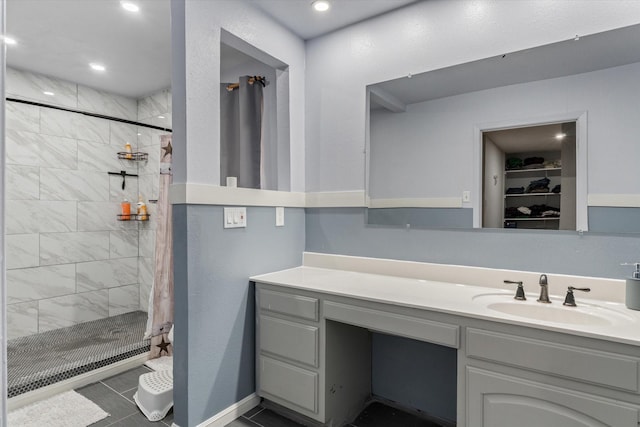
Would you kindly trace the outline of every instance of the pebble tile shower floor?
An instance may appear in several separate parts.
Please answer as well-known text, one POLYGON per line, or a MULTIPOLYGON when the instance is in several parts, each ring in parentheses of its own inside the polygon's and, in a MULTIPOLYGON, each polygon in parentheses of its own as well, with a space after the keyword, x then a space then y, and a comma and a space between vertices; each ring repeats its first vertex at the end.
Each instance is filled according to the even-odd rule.
POLYGON ((148 313, 138 311, 120 315, 14 339, 7 341, 8 385, 8 397, 10 398, 72 377, 149 351, 149 340, 143 340, 148 313))

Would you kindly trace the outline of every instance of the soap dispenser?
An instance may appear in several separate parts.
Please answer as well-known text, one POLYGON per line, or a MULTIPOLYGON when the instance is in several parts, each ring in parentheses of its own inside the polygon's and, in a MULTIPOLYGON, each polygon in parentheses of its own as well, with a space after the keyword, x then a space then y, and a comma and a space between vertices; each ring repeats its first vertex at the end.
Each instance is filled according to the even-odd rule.
POLYGON ((635 310, 640 310, 640 263, 634 263, 630 264, 623 264, 626 265, 635 265, 635 270, 632 275, 632 277, 626 279, 626 290, 625 303, 627 308, 635 310))
POLYGON ((137 205, 137 219, 141 221, 147 221, 148 219, 147 207, 143 200, 142 195, 139 195, 139 199, 137 205))
POLYGON ((126 142, 125 147, 125 158, 127 159, 131 159, 133 158, 132 151, 132 147, 130 143, 128 142, 126 142))

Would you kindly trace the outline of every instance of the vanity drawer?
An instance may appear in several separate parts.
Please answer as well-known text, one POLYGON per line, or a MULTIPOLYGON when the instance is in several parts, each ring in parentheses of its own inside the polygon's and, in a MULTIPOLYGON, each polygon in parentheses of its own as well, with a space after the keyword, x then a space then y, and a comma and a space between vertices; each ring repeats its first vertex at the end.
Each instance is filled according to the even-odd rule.
POLYGON ((266 352, 316 367, 318 366, 318 327, 300 324, 277 318, 270 317, 265 315, 260 315, 259 333, 260 343, 260 350, 266 352))
POLYGON ((561 344, 486 331, 472 328, 467 328, 467 357, 482 359, 562 377, 630 391, 638 392, 638 359, 622 355, 561 344))
POLYGON ((264 311, 269 311, 309 320, 318 321, 318 299, 314 298, 260 289, 258 291, 259 308, 264 311))
POLYGON ((314 413, 317 413, 318 383, 318 374, 280 361, 263 356, 260 356, 260 374, 259 379, 260 383, 259 388, 261 394, 267 394, 267 397, 278 403, 295 410, 299 408, 302 408, 314 413))
POLYGON ((372 309, 325 301, 323 307, 325 318, 371 329, 377 331, 420 340, 455 348, 459 348, 459 326, 453 325, 372 309))

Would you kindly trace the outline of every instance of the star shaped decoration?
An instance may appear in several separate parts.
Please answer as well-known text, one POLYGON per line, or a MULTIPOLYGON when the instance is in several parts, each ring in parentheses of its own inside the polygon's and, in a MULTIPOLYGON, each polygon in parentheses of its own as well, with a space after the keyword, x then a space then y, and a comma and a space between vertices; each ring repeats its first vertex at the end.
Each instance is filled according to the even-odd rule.
POLYGON ((163 351, 164 351, 168 354, 169 354, 168 350, 168 346, 171 344, 169 342, 165 342, 164 340, 164 336, 163 336, 160 344, 157 344, 156 347, 160 348, 159 356, 160 354, 161 356, 163 351))
POLYGON ((167 156, 172 154, 172 147, 171 142, 168 142, 167 146, 165 147, 163 147, 164 153, 163 158, 167 156))

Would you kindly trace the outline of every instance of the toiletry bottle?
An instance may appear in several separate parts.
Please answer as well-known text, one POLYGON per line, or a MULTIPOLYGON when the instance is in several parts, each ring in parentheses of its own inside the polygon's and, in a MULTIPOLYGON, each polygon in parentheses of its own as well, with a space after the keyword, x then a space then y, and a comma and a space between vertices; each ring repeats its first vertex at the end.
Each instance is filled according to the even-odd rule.
POLYGON ((121 204, 121 220, 130 220, 131 208, 130 202, 126 199, 125 198, 121 204))
POLYGON ((623 265, 635 265, 635 270, 632 275, 632 277, 626 279, 626 288, 625 303, 627 308, 635 310, 640 310, 640 263, 632 263, 623 265))
POLYGON ((141 195, 139 195, 139 199, 137 205, 137 219, 141 221, 145 221, 148 220, 148 216, 146 204, 144 203, 141 195))
POLYGON ((128 159, 132 159, 132 148, 130 143, 128 142, 126 142, 125 147, 125 158, 128 159))

